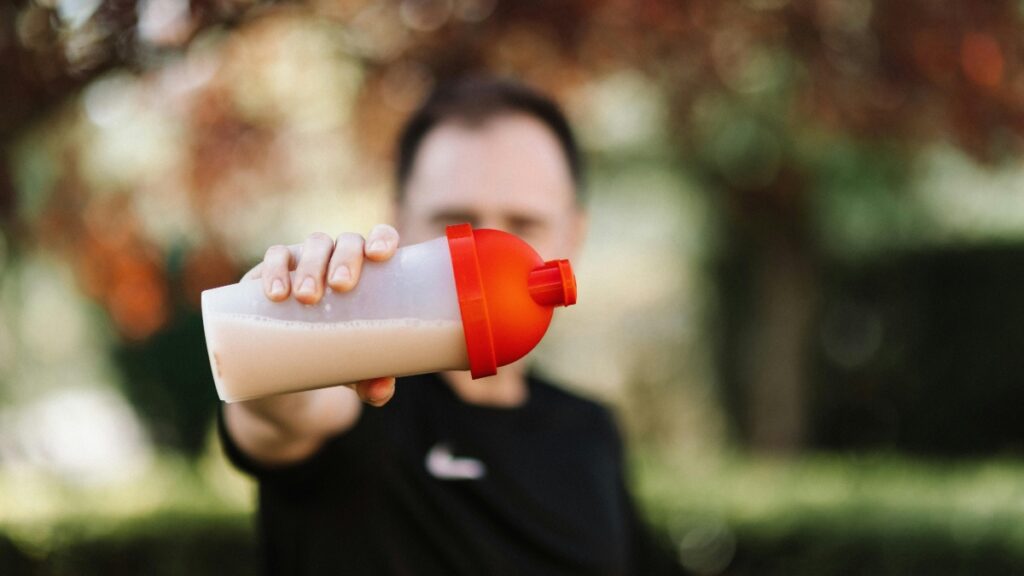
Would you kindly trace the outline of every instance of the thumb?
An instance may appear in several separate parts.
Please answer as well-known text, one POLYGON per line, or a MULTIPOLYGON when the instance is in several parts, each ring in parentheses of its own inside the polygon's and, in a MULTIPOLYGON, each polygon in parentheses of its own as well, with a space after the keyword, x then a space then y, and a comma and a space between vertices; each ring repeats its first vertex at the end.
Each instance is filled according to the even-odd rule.
POLYGON ((358 382, 346 385, 355 390, 362 401, 375 407, 380 407, 387 403, 393 396, 395 392, 395 377, 381 377, 358 382))

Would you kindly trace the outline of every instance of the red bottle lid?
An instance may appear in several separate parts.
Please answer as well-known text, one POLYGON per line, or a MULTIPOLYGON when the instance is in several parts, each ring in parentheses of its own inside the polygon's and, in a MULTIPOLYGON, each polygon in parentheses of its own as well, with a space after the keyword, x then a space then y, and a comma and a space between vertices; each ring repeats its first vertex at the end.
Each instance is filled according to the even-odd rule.
POLYGON ((555 306, 569 306, 575 304, 577 295, 575 278, 568 260, 545 261, 525 242, 512 234, 490 229, 473 230, 469 224, 449 225, 446 230, 464 330, 471 373, 474 379, 495 374, 498 367, 518 360, 537 345, 549 326, 555 306))

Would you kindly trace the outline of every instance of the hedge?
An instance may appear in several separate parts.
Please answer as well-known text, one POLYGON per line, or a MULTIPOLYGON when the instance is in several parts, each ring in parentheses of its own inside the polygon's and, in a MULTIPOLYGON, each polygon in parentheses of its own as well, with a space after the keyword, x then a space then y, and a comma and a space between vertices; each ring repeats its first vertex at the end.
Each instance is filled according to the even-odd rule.
MULTIPOLYGON (((977 462, 910 462, 894 456, 870 458, 815 456, 792 460, 760 460, 740 456, 672 463, 649 454, 636 457, 634 464, 635 492, 649 519, 678 549, 682 562, 696 573, 742 575, 1023 574, 1024 565, 1024 466, 1011 460, 977 462)), ((0 510, 0 574, 7 576, 178 574, 227 576, 258 573, 250 510, 218 499, 219 492, 198 479, 174 483, 168 499, 140 513, 107 514, 85 505, 37 521, 24 515, 15 519, 0 510)))

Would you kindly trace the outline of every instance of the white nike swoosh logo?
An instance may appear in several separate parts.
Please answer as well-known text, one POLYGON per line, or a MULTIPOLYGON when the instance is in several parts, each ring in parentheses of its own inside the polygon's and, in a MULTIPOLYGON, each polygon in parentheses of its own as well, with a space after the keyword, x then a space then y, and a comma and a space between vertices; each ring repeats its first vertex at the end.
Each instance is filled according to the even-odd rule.
POLYGON ((425 464, 429 473, 439 479, 464 479, 475 480, 483 478, 487 472, 484 464, 478 460, 466 457, 454 457, 449 446, 444 443, 438 443, 431 448, 426 457, 425 464))

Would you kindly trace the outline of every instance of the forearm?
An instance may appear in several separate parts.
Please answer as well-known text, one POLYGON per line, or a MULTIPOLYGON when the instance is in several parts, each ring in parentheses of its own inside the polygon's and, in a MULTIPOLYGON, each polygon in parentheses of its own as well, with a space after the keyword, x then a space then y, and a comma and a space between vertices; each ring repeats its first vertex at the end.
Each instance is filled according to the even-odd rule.
POLYGON ((357 396, 343 386, 269 397, 225 405, 225 424, 236 444, 251 457, 266 464, 282 464, 298 461, 308 457, 329 437, 346 431, 354 425, 361 411, 361 404, 357 396))

